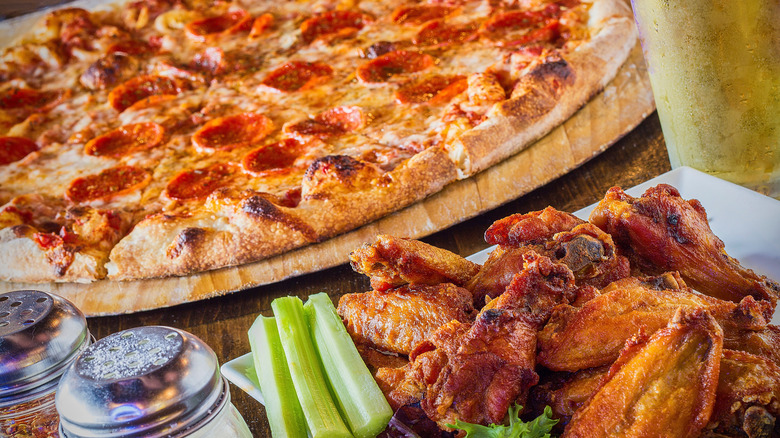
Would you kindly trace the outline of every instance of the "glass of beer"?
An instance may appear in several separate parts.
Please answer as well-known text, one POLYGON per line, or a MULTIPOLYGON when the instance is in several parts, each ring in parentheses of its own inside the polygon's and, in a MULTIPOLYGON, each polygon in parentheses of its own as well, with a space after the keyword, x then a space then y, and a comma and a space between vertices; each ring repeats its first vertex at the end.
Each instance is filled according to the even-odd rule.
POLYGON ((689 166, 780 199, 780 0, 631 0, 654 95, 672 167, 689 166))

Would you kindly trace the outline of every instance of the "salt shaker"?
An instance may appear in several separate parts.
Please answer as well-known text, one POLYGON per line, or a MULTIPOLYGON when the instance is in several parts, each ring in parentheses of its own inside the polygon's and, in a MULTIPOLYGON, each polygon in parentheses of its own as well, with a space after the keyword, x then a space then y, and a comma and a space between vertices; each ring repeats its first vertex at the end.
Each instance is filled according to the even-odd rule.
POLYGON ((91 342, 85 316, 70 302, 58 296, 35 290, 19 290, 0 295, 0 437, 57 437, 57 413, 55 407, 55 392, 60 378, 66 369, 91 342))
POLYGON ((209 437, 250 438, 251 434, 243 419, 231 403, 228 382, 220 373, 216 354, 203 341, 188 332, 164 326, 143 326, 112 334, 91 345, 62 376, 56 396, 56 407, 60 417, 59 433, 62 438, 139 437, 185 437, 192 438, 209 437))

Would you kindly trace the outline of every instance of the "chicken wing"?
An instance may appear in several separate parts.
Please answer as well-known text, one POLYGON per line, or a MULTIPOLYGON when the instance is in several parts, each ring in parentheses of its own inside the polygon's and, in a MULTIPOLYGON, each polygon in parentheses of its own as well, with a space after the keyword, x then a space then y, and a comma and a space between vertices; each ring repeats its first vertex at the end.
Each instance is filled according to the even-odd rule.
MULTIPOLYGON (((752 438, 771 437, 774 429, 780 424, 776 419, 780 413, 780 367, 767 358, 724 348, 722 354, 714 407, 706 428, 708 436, 746 436, 752 438)), ((609 370, 607 366, 579 371, 575 373, 552 373, 531 390, 529 405, 531 418, 540 414, 545 406, 551 406, 554 418, 561 420, 557 426, 568 424, 575 412, 588 401, 601 385, 609 370)), ((777 436, 780 430, 774 431, 777 436)))
POLYGON ((492 245, 518 246, 542 242, 549 239, 558 232, 568 231, 581 224, 586 222, 569 213, 559 211, 552 207, 548 207, 543 210, 522 214, 514 214, 493 223, 485 232, 485 241, 492 245))
MULTIPOLYGON (((523 255, 530 250, 565 265, 574 273, 577 285, 601 288, 616 280, 627 277, 630 273, 630 269, 628 259, 619 254, 610 236, 591 224, 580 224, 567 231, 562 231, 543 240, 537 239, 532 243, 524 243, 520 246, 499 245, 491 254, 480 270, 464 287, 471 291, 475 299, 475 306, 479 307, 484 303, 485 297, 494 298, 503 293, 513 277, 523 267, 523 255)), ((519 240, 515 237, 514 242, 520 244, 519 240)), ((545 212, 556 211, 549 208, 545 212)))
POLYGON ((612 235, 616 242, 632 260, 647 272, 678 271, 689 285, 700 292, 725 300, 738 301, 749 295, 761 300, 768 300, 775 304, 780 293, 779 284, 742 266, 725 252, 723 242, 713 234, 708 224, 705 210, 697 200, 684 201, 678 191, 669 185, 662 184, 647 190, 641 198, 633 198, 617 187, 611 188, 589 217, 590 222, 612 235))
POLYGON ((771 360, 780 367, 780 327, 773 325, 769 325, 764 328, 759 330, 753 330, 736 328, 731 330, 724 329, 724 348, 741 351, 762 357, 771 360))
POLYGON ((337 310, 350 334, 356 342, 370 345, 378 349, 407 355, 417 343, 425 339, 436 329, 452 320, 472 322, 475 312, 472 303, 472 296, 467 290, 448 283, 442 283, 435 285, 408 285, 386 291, 374 291, 344 295, 340 298, 337 310))
POLYGON ((538 381, 535 370, 536 335, 538 328, 546 321, 554 305, 573 299, 575 292, 574 277, 569 269, 535 253, 530 252, 525 255, 525 266, 514 278, 506 292, 486 305, 471 325, 452 323, 440 329, 445 335, 438 332, 429 340, 418 345, 410 356, 412 368, 420 371, 414 379, 424 395, 421 406, 429 417, 443 425, 459 419, 472 423, 488 424, 502 421, 510 405, 516 401, 524 405, 528 389, 538 381))
POLYGON ((758 302, 748 296, 739 304, 692 292, 676 274, 666 274, 661 276, 641 279, 633 277, 618 281, 603 290, 602 294, 579 307, 563 305, 556 308, 549 321, 538 335, 539 350, 537 359, 540 364, 554 371, 574 371, 609 364, 617 358, 626 341, 631 337, 642 334, 650 335, 667 324, 679 308, 704 308, 719 322, 731 330, 743 329, 761 330, 767 326, 772 310, 768 302, 758 302))
POLYGON ((714 406, 722 352, 722 330, 714 319, 705 311, 700 309, 689 311, 681 309, 667 327, 658 331, 646 341, 635 339, 627 344, 617 361, 611 367, 600 388, 581 409, 576 412, 564 432, 564 437, 680 437, 697 436, 708 422, 714 406))
POLYGON ((480 266, 452 252, 415 240, 395 237, 387 235, 378 235, 376 241, 370 245, 366 245, 350 253, 350 263, 354 270, 370 277, 371 285, 374 290, 381 291, 406 284, 435 284, 448 282, 460 286, 464 284, 479 271, 480 266))
POLYGON ((528 405, 525 416, 530 419, 535 418, 543 413, 545 407, 550 406, 554 417, 560 421, 554 427, 561 433, 575 412, 585 404, 601 385, 603 379, 609 370, 609 365, 582 370, 574 373, 562 372, 552 372, 540 373, 540 382, 530 390, 528 405))
POLYGON ((780 422, 775 421, 780 414, 780 366, 765 358, 740 351, 724 350, 720 367, 720 375, 714 409, 707 428, 715 432, 735 436, 747 436, 751 438, 776 436, 780 434, 780 422))

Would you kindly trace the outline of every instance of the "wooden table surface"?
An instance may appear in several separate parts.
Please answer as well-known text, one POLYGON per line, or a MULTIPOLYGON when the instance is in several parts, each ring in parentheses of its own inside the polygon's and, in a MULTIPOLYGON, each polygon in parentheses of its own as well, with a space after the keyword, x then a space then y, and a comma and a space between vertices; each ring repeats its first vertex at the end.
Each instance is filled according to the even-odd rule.
MULTIPOLYGON (((483 238, 484 230, 494 221, 511 214, 539 210, 549 205, 562 210, 572 212, 599 200, 612 185, 631 187, 671 169, 657 116, 654 112, 635 129, 603 153, 570 173, 522 197, 493 210, 422 239, 426 242, 465 256, 488 247, 483 238)), ((249 352, 249 343, 245 333, 258 315, 271 315, 270 301, 280 296, 295 295, 304 299, 312 294, 324 291, 337 303, 339 297, 346 293, 366 291, 369 286, 367 278, 352 271, 347 264, 323 271, 213 299, 157 310, 125 315, 92 318, 88 320, 89 329, 97 339, 121 330, 144 325, 164 325, 183 329, 199 337, 214 349, 221 364, 249 352)), ((263 406, 238 388, 231 387, 233 402, 257 438, 271 435, 263 406)), ((0 19, 35 10, 47 4, 63 3, 63 0, 3 0, 0 5, 0 19)))

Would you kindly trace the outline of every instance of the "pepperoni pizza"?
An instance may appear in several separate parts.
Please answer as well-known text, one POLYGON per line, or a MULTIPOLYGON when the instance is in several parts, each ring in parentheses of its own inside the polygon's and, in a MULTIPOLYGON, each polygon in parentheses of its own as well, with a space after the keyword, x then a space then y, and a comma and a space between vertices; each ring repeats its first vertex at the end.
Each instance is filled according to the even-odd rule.
POLYGON ((398 2, 387 0, 303 0, 286 2, 261 0, 150 0, 85 9, 70 7, 49 12, 37 26, 6 48, 0 60, 0 279, 24 282, 122 280, 179 275, 247 263, 337 235, 398 210, 513 155, 568 118, 611 80, 636 42, 630 9, 623 0, 431 0, 398 2))

